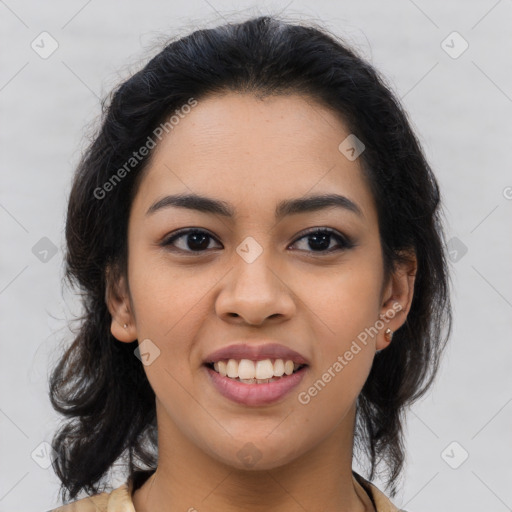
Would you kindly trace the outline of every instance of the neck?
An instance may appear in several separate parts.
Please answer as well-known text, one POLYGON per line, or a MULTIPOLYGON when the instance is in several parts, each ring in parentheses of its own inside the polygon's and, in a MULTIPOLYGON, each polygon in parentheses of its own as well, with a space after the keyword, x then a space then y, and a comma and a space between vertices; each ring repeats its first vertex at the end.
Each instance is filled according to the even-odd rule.
POLYGON ((287 512, 321 511, 326 512, 365 512, 373 510, 368 496, 361 496, 357 493, 352 472, 352 449, 355 412, 355 407, 331 434, 312 450, 283 465, 266 470, 241 470, 225 464, 201 450, 178 430, 174 424, 160 425, 162 414, 158 415, 159 421, 159 461, 157 470, 132 497, 136 512, 170 511, 175 510, 204 512, 222 510, 226 512, 267 512, 272 509, 287 512))

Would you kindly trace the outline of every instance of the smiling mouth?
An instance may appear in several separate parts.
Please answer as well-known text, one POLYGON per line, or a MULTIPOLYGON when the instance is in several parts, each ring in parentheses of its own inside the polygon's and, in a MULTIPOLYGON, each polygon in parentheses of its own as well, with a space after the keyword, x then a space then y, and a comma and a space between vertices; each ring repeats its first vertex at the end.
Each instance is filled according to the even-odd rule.
POLYGON ((263 384, 278 381, 300 371, 308 365, 295 363, 290 360, 284 361, 280 359, 274 360, 265 360, 261 362, 264 368, 259 370, 253 370, 253 366, 256 362, 245 360, 238 361, 232 360, 224 360, 216 362, 204 363, 204 366, 214 371, 218 374, 229 379, 246 384, 263 384), (240 378, 238 370, 240 366, 241 362, 243 367, 241 373, 248 378, 240 378), (256 373, 264 374, 265 378, 260 379, 256 378, 256 373))

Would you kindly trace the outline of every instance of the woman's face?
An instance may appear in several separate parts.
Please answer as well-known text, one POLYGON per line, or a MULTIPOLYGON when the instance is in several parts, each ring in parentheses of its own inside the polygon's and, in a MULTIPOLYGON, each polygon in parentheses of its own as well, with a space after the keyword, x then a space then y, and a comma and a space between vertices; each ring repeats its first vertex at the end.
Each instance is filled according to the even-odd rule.
POLYGON ((351 134, 335 114, 306 96, 294 95, 259 99, 252 95, 231 93, 204 98, 176 123, 155 149, 132 205, 128 233, 128 269, 129 299, 124 302, 129 319, 114 305, 112 332, 121 341, 138 340, 147 376, 156 395, 159 432, 168 439, 185 441, 199 452, 234 467, 246 468, 250 459, 264 470, 292 461, 327 440, 333 433, 352 433, 354 405, 371 368, 376 348, 385 348, 384 329, 396 330, 403 322, 399 313, 382 327, 378 317, 407 302, 407 292, 384 281, 376 208, 361 170, 361 161, 340 144, 351 134), (252 347, 277 343, 300 354, 307 362, 296 385, 264 404, 264 391, 249 391, 263 385, 268 389, 283 385, 284 380, 265 384, 246 384, 215 374, 231 392, 230 397, 221 393, 205 363, 212 352, 238 343, 252 347), (178 195, 197 195, 222 204, 233 216, 194 209, 194 203, 179 207, 164 198, 178 195), (283 202, 300 201, 320 195, 338 195, 347 199, 331 207, 282 209, 283 202), (179 230, 200 229, 199 235, 182 235, 170 240, 179 230), (307 232, 323 231, 315 237, 307 232), (127 320, 128 330, 119 326, 127 320))

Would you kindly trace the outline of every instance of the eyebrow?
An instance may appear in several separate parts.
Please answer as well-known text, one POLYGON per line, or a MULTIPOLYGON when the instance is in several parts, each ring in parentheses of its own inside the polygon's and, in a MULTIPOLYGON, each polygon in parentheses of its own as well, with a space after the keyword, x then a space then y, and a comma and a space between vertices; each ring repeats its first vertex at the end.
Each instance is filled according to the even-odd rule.
MULTIPOLYGON (((275 216, 276 220, 280 220, 286 216, 290 215, 317 211, 334 207, 343 209, 353 213, 362 218, 364 218, 361 208, 354 202, 345 196, 334 194, 321 194, 323 195, 307 196, 302 198, 288 199, 279 202, 275 210, 275 216)), ((160 210, 171 207, 183 208, 222 216, 228 218, 233 218, 237 215, 234 207, 223 201, 191 193, 193 194, 188 194, 168 195, 160 199, 150 206, 145 215, 150 215, 160 210)))

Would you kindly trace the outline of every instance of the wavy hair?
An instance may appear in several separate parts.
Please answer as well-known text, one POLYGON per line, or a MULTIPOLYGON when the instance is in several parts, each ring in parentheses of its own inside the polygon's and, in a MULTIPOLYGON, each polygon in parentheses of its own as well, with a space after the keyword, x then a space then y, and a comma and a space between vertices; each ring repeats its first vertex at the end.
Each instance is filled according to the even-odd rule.
POLYGON ((360 157, 377 209, 385 277, 413 250, 418 260, 413 300, 406 322, 395 334, 391 345, 375 355, 370 373, 357 400, 354 446, 367 461, 366 478, 373 479, 384 463, 386 487, 394 497, 405 460, 402 422, 405 410, 431 387, 452 327, 448 273, 438 185, 400 103, 377 71, 338 37, 316 25, 287 22, 276 16, 257 16, 241 22, 196 31, 169 43, 141 69, 121 84, 103 101, 101 124, 76 169, 69 198, 66 223, 65 280, 79 291, 84 309, 76 336, 53 368, 50 380, 50 402, 56 411, 68 418, 52 438, 52 447, 57 453, 53 468, 61 481, 61 495, 64 502, 76 498, 79 493, 95 494, 116 462, 121 459, 136 489, 150 471, 157 468, 158 451, 156 429, 155 395, 146 377, 141 361, 133 355, 138 343, 119 343, 110 332, 111 317, 106 304, 109 271, 126 276, 128 215, 142 172, 147 166, 151 151, 118 182, 111 180, 156 129, 192 97, 199 101, 210 94, 232 91, 259 95, 304 94, 338 113, 348 127, 367 147, 360 157), (100 199, 98 191, 110 180, 111 185, 107 199, 100 199))

